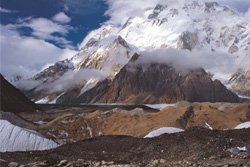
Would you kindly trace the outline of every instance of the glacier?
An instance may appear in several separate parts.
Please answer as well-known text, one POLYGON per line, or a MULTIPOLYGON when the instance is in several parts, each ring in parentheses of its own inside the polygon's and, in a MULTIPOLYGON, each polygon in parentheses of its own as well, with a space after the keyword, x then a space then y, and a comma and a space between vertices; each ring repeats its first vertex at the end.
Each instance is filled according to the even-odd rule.
POLYGON ((42 135, 35 131, 23 128, 16 126, 5 120, 0 120, 0 152, 7 152, 24 151, 45 150, 46 150, 58 147, 60 145, 55 142, 44 137, 42 135))

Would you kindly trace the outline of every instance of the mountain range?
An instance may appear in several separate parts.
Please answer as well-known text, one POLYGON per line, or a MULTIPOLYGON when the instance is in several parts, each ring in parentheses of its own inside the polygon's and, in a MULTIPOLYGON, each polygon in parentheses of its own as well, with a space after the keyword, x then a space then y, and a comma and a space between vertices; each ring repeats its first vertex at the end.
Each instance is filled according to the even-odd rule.
POLYGON ((248 74, 250 69, 250 25, 243 16, 228 7, 215 2, 187 1, 182 3, 168 4, 156 4, 150 8, 145 9, 143 15, 128 18, 126 22, 120 26, 107 22, 98 29, 89 33, 82 43, 79 53, 69 59, 63 61, 57 62, 53 65, 45 69, 28 80, 15 84, 31 99, 39 103, 92 103, 96 102, 121 103, 171 103, 182 100, 195 101, 207 101, 214 102, 219 101, 236 102, 240 99, 233 93, 243 96, 249 96, 250 87, 248 74), (138 57, 147 57, 150 56, 153 63, 135 63, 138 57), (163 56, 155 56, 160 53, 156 50, 162 50, 163 56), (168 49, 175 50, 169 53, 168 49), (228 88, 235 93, 230 92, 228 88))

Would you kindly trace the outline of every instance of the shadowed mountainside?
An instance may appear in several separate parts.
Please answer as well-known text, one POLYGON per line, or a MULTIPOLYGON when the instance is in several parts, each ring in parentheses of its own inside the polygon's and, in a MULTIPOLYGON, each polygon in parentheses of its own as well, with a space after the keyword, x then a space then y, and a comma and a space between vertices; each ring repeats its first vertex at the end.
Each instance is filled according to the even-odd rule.
POLYGON ((6 112, 12 112, 16 113, 21 112, 33 112, 37 110, 38 108, 38 106, 27 98, 24 94, 12 85, 0 74, 0 90, 1 98, 0 109, 6 112))

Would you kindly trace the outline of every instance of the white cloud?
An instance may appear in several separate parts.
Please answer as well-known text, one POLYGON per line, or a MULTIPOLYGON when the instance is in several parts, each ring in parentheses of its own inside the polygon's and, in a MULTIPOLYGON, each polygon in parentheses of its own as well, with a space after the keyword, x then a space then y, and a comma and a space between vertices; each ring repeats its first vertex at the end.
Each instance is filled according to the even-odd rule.
POLYGON ((58 59, 59 61, 67 59, 69 59, 73 56, 71 55, 75 55, 79 52, 78 51, 67 48, 63 49, 63 51, 59 58, 58 59))
POLYGON ((178 71, 186 72, 185 71, 196 68, 200 68, 201 67, 208 71, 217 75, 216 77, 219 79, 223 79, 224 80, 228 79, 232 74, 236 72, 239 67, 239 64, 235 61, 235 57, 231 56, 228 54, 222 53, 203 50, 201 51, 194 50, 191 52, 187 50, 179 50, 171 48, 167 48, 169 49, 157 49, 155 50, 142 52, 142 56, 140 58, 138 62, 147 64, 148 63, 155 63, 166 64, 170 65, 176 69, 178 71), (219 77, 225 77, 223 78, 218 78, 219 77))
POLYGON ((35 18, 37 19, 32 19, 27 23, 22 24, 31 28, 36 32, 39 32, 45 34, 51 34, 57 32, 61 34, 67 34, 70 29, 69 26, 67 26, 61 25, 50 20, 45 18, 35 18))
POLYGON ((44 18, 37 18, 27 17, 29 18, 19 19, 18 19, 16 24, 9 24, 6 26, 10 29, 11 29, 15 30, 22 27, 28 27, 32 29, 32 35, 40 39, 45 40, 51 40, 62 46, 67 47, 71 47, 72 49, 71 42, 67 40, 63 37, 53 35, 55 34, 53 33, 57 33, 63 36, 69 33, 69 31, 73 29, 71 26, 67 25, 62 25, 58 23, 48 19, 44 18))
POLYGON ((69 23, 71 20, 72 19, 63 12, 60 12, 56 14, 52 19, 57 22, 64 24, 65 23, 69 23))
POLYGON ((14 11, 0 7, 0 12, 3 13, 12 13, 14 11))
POLYGON ((107 77, 105 74, 98 70, 92 69, 79 69, 81 70, 69 71, 64 74, 64 75, 54 82, 53 82, 48 85, 42 85, 44 86, 37 88, 43 90, 47 90, 51 92, 59 92, 65 90, 71 89, 78 86, 83 86, 80 84, 84 84, 87 80, 93 79, 91 80, 102 80, 106 78, 107 77))
POLYGON ((12 76, 20 75, 29 77, 40 71, 45 64, 50 64, 62 59, 75 55, 76 51, 68 49, 63 49, 59 48, 52 44, 43 40, 38 39, 31 37, 24 37, 20 36, 18 32, 9 29, 9 27, 1 25, 1 34, 0 38, 1 54, 1 73, 2 73, 9 78, 14 77, 12 76))

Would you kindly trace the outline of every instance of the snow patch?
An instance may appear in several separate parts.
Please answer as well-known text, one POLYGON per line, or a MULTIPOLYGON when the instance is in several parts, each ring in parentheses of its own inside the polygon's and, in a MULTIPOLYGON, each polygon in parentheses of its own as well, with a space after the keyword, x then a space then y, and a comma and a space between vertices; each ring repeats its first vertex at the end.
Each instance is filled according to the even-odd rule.
POLYGON ((238 125, 233 129, 241 129, 246 128, 250 128, 250 121, 242 123, 238 125))
POLYGON ((34 102, 37 104, 47 104, 49 101, 48 95, 47 97, 45 97, 34 102))
POLYGON ((241 152, 245 152, 250 153, 250 147, 234 147, 226 150, 233 154, 237 154, 241 152))
POLYGON ((155 109, 161 110, 167 107, 174 106, 176 105, 174 104, 145 104, 145 106, 155 109))
POLYGON ((160 128, 156 130, 152 131, 143 138, 151 138, 159 136, 166 133, 168 134, 181 132, 185 130, 182 129, 173 127, 164 127, 160 128))
POLYGON ((206 122, 205 123, 205 127, 211 130, 213 130, 212 126, 210 125, 206 122))

